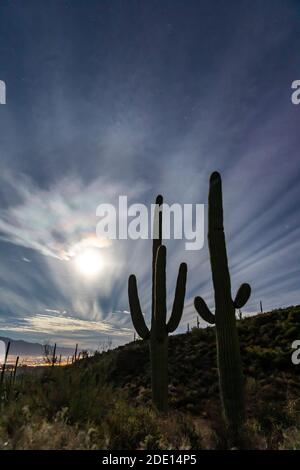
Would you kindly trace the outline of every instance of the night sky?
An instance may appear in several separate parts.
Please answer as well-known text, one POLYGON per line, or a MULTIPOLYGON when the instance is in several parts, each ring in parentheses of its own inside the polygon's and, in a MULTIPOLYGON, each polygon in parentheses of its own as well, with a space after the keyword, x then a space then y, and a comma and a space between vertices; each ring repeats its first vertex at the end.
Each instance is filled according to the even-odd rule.
MULTIPOLYGON (((95 240, 96 210, 99 203, 117 203, 118 195, 128 195, 129 201, 150 204, 158 193, 162 193, 167 203, 207 203, 209 174, 216 169, 222 173, 228 253, 234 293, 240 283, 249 282, 254 290, 244 312, 257 312, 260 299, 266 309, 300 303, 300 131, 300 107, 291 103, 291 83, 300 78, 300 1, 129 0, 2 0, 0 4, 0 79, 6 81, 7 105, 0 105, 0 335, 32 341, 55 341, 61 345, 97 346, 109 337, 115 345, 132 340, 133 330, 128 310, 127 279, 131 271, 137 275, 142 306, 148 322, 151 303, 151 240, 116 241, 98 246, 95 240), (92 280, 77 270, 71 253, 90 243, 102 255, 105 266, 92 280)), ((200 294, 214 307, 207 242, 201 251, 186 252, 183 240, 168 241, 168 302, 172 304, 178 265, 186 260, 189 270, 185 312, 179 332, 197 321, 192 298, 200 294)))

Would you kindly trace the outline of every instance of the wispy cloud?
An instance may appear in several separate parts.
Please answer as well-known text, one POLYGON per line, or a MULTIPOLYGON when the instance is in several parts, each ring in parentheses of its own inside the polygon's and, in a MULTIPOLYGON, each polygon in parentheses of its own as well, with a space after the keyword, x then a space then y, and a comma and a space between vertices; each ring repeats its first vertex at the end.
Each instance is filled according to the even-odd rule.
POLYGON ((14 244, 35 250, 44 255, 63 260, 69 259, 81 249, 90 246, 101 248, 105 247, 110 243, 106 240, 100 240, 96 235, 96 225, 98 221, 96 214, 97 206, 102 202, 116 202, 117 195, 125 193, 130 198, 133 194, 138 196, 143 187, 140 183, 134 189, 126 187, 120 183, 106 182, 103 178, 99 177, 86 184, 77 176, 66 176, 59 179, 48 189, 41 189, 28 178, 21 174, 13 175, 6 170, 0 179, 1 187, 9 190, 14 189, 16 202, 11 204, 6 208, 0 209, 0 239, 14 244))
MULTIPOLYGON (((299 157, 299 110, 290 102, 290 82, 297 77, 300 67, 298 23, 294 2, 241 2, 239 6, 221 5, 216 10, 214 2, 208 2, 204 12, 200 1, 180 2, 174 0, 167 16, 164 9, 146 2, 132 10, 120 8, 120 28, 117 35, 110 21, 111 13, 104 5, 100 28, 96 15, 81 15, 75 10, 71 20, 63 7, 50 8, 47 13, 53 34, 49 35, 39 30, 37 20, 30 34, 19 25, 32 18, 30 6, 17 15, 13 1, 1 6, 1 21, 15 22, 12 31, 7 30, 6 41, 1 47, 1 60, 10 78, 10 90, 18 90, 17 98, 1 109, 0 216, 0 313, 3 325, 15 326, 14 335, 28 334, 37 339, 39 327, 46 334, 46 323, 53 334, 67 335, 73 318, 77 339, 83 330, 85 340, 97 341, 93 331, 100 335, 109 325, 114 330, 132 330, 131 318, 128 312, 127 277, 132 272, 137 274, 141 302, 146 321, 150 322, 151 300, 151 241, 115 241, 110 244, 95 238, 97 204, 116 201, 117 195, 126 194, 135 202, 150 204, 158 193, 163 193, 166 202, 207 203, 209 173, 217 169, 223 174, 225 225, 234 294, 240 282, 250 282, 254 291, 246 310, 255 312, 261 298, 266 309, 299 301, 299 157), (99 278, 89 281, 79 276, 72 261, 76 253, 92 245, 100 250, 107 262, 99 278), (45 50, 49 51, 52 61, 45 60, 45 50), (132 11, 140 21, 132 22, 132 11), (63 311, 67 321, 60 318, 63 311)), ((188 262, 188 283, 185 312, 180 330, 197 321, 192 298, 201 294, 214 309, 214 303, 207 243, 201 252, 189 253, 184 250, 184 241, 167 242, 168 308, 172 305, 178 267, 181 261, 188 262)), ((46 8, 35 5, 35 18, 44 18, 46 8)), ((86 10, 93 12, 93 4, 86 10)))
POLYGON ((5 334, 14 336, 22 334, 23 339, 32 338, 42 338, 46 341, 50 339, 55 341, 62 337, 64 344, 74 344, 74 338, 80 338, 81 346, 91 345, 95 344, 103 339, 108 337, 114 339, 116 345, 126 338, 130 339, 132 336, 132 330, 125 327, 115 326, 111 323, 103 321, 93 321, 74 318, 73 316, 49 309, 47 313, 36 314, 24 317, 12 322, 0 320, 0 330, 5 334))

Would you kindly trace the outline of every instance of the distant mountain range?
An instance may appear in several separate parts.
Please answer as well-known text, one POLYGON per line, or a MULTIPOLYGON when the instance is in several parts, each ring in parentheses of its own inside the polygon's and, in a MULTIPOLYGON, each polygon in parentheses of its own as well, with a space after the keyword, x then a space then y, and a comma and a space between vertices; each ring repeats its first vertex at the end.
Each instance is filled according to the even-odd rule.
MULTIPOLYGON (((15 340, 5 337, 0 336, 0 341, 4 341, 6 345, 10 340, 10 347, 9 354, 17 356, 44 356, 44 346, 38 343, 33 343, 22 340, 15 340)), ((57 354, 59 355, 66 356, 74 354, 74 348, 57 347, 57 354)))

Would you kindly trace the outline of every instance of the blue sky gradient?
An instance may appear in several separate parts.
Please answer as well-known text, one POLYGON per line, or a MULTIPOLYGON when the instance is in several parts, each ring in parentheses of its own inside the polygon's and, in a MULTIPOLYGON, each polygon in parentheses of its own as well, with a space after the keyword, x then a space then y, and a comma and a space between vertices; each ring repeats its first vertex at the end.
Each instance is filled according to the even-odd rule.
MULTIPOLYGON (((158 193, 162 193, 167 203, 207 203, 209 173, 215 170, 222 172, 224 193, 225 223, 233 291, 243 282, 249 282, 254 290, 245 311, 256 312, 261 298, 265 309, 300 303, 300 184, 300 107, 291 103, 291 83, 300 77, 300 5, 298 1, 258 0, 215 1, 187 0, 129 0, 51 0, 1 1, 0 8, 0 77, 7 85, 7 105, 0 105, 0 335, 32 341, 56 341, 62 345, 96 346, 110 336, 115 346, 133 338, 133 329, 128 311, 127 278, 131 272, 137 273, 142 306, 149 321, 151 289, 151 241, 116 241, 99 249, 106 261, 105 270, 92 282, 80 276, 71 260, 63 257, 72 247, 95 233, 97 219, 95 214, 98 203, 116 203, 119 195, 128 195, 129 201, 150 204, 158 193)), ((189 270, 185 312, 179 332, 197 321, 192 298, 201 294, 213 308, 213 295, 207 244, 197 253, 184 251, 184 240, 168 242, 168 299, 171 306, 179 263, 186 260, 189 270)))

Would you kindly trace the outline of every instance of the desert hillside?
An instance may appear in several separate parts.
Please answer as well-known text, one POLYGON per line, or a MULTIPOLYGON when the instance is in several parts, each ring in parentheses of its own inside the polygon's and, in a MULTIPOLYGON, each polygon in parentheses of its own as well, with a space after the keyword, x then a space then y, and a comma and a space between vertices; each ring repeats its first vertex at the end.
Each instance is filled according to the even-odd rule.
MULTIPOLYGON (((150 374, 148 344, 144 341, 136 341, 113 350, 80 360, 71 365, 62 367, 48 367, 41 371, 19 371, 14 388, 8 397, 2 396, 0 424, 0 448, 51 448, 156 449, 174 448, 180 449, 229 448, 220 413, 215 336, 214 327, 204 329, 195 328, 189 333, 171 336, 169 342, 169 384, 170 410, 168 415, 158 417, 151 407, 150 392, 150 374)), ((244 446, 248 448, 300 448, 300 399, 300 366, 294 365, 291 360, 293 340, 300 339, 300 305, 266 313, 237 321, 241 345, 246 387, 247 415, 244 446)))

